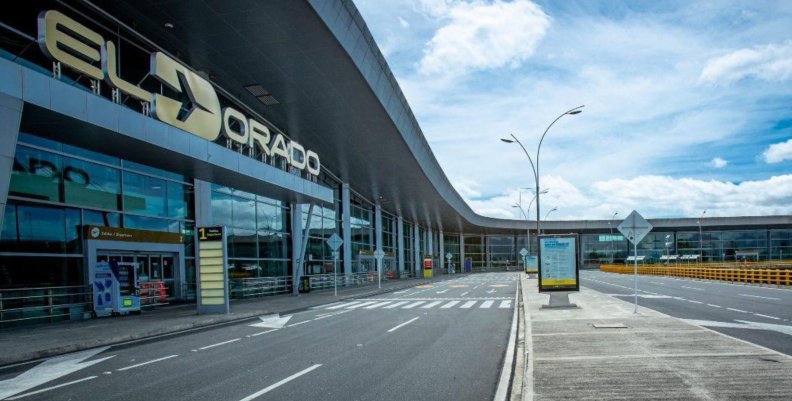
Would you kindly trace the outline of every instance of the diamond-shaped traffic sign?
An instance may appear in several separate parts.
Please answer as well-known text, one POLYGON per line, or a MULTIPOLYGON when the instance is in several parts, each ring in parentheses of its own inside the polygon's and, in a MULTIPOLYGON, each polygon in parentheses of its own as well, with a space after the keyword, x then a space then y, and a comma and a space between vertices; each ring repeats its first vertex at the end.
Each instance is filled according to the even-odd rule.
POLYGON ((326 240, 327 245, 329 246, 332 251, 337 251, 339 247, 343 244, 343 240, 336 234, 334 233, 330 238, 326 240))
POLYGON ((637 244, 652 230, 653 226, 647 221, 636 211, 632 211, 617 227, 620 232, 633 244, 637 244))
POLYGON ((522 248, 519 253, 520 253, 520 255, 524 257, 529 253, 527 249, 526 248, 522 248))
POLYGON ((380 249, 378 249, 373 252, 373 256, 378 259, 380 259, 384 257, 385 253, 380 249))
POLYGON ((447 259, 451 260, 453 256, 450 252, 449 252, 445 255, 447 259))

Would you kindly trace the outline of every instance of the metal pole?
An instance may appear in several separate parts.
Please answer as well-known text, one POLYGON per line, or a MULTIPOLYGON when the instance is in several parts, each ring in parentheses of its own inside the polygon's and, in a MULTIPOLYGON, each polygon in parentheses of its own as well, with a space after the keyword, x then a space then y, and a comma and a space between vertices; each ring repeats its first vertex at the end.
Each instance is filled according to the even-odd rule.
POLYGON ((380 257, 381 258, 377 258, 377 269, 378 275, 377 273, 378 279, 378 288, 381 289, 381 272, 382 262, 382 258, 380 257))
POLYGON ((334 261, 334 267, 333 271, 334 277, 334 296, 337 296, 337 251, 333 251, 334 261))
MULTIPOLYGON (((638 312, 638 308, 637 287, 638 268, 637 249, 637 241, 634 241, 634 313, 637 314, 638 312)), ((635 232, 635 227, 633 227, 633 232, 635 232)))

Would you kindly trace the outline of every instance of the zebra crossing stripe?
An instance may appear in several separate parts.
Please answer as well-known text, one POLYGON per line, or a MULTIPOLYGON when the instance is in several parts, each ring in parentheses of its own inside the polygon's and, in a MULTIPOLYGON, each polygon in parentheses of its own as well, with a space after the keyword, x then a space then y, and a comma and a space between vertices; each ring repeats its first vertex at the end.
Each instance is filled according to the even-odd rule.
POLYGON ((459 308, 467 309, 471 308, 477 301, 468 301, 459 308))
POLYGON ((343 303, 328 307, 325 309, 339 309, 343 308, 360 303, 361 302, 346 302, 348 303, 343 303))
POLYGON ((495 301, 489 300, 488 301, 484 301, 481 305, 480 308, 490 308, 494 302, 495 301))
POLYGON ((374 309, 388 304, 392 302, 393 301, 384 301, 386 302, 382 302, 376 303, 372 305, 364 307, 364 309, 374 309))
POLYGON ((500 303, 499 308, 510 308, 511 306, 511 300, 505 300, 500 303))
POLYGON ((435 301, 430 303, 429 303, 421 307, 428 309, 438 305, 444 301, 435 301))
POLYGON ((396 308, 400 306, 408 303, 410 301, 400 301, 384 307, 384 309, 391 309, 396 308))
POLYGON ((402 309, 410 309, 422 304, 426 302, 424 301, 417 301, 402 307, 402 309))
POLYGON ((366 302, 356 305, 349 306, 345 309, 354 309, 373 304, 377 303, 372 301, 373 302, 366 302))
POLYGON ((457 304, 458 304, 462 301, 451 301, 442 306, 441 309, 446 309, 451 308, 457 304))

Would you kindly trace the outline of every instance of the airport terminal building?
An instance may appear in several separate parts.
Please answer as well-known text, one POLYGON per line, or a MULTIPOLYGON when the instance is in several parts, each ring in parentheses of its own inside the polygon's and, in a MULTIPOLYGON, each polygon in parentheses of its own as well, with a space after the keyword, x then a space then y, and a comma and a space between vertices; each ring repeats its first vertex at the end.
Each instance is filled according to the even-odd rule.
MULTIPOLYGON (((196 227, 225 226, 232 295, 246 296, 247 283, 276 282, 286 289, 300 276, 321 277, 333 272, 333 254, 325 241, 335 233, 343 239, 337 269, 351 283, 374 270, 374 251, 384 251, 383 277, 422 276, 424 259, 430 257, 440 273, 452 262, 457 272, 520 266, 520 249, 536 249, 535 222, 489 218, 476 214, 457 193, 438 164, 395 78, 352 0, 213 1, 40 1, 16 2, 0 19, 0 322, 75 315, 73 306, 90 293, 89 278, 97 263, 111 261, 134 263, 140 281, 159 291, 151 303, 193 301, 196 295, 196 227)), ((650 220, 656 229, 639 245, 639 253, 654 261, 665 255, 702 255, 705 261, 792 259, 792 216, 650 220)), ((582 267, 626 260, 629 243, 614 230, 617 221, 542 221, 545 233, 579 233, 582 267)))

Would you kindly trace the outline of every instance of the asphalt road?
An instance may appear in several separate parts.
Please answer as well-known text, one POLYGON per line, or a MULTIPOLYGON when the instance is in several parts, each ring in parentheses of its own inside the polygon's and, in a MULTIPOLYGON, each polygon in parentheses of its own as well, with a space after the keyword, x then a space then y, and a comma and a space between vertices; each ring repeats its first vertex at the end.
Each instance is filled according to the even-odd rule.
POLYGON ((286 317, 264 319, 255 326, 250 322, 143 343, 84 352, 51 359, 25 371, 0 371, 0 399, 48 400, 360 400, 488 400, 494 396, 509 336, 519 273, 490 273, 473 275, 369 298, 327 305, 286 317))
MULTIPOLYGON (((720 282, 656 276, 642 276, 638 275, 638 304, 655 310, 720 332, 759 345, 787 354, 792 356, 792 290, 720 282)), ((580 271, 581 285, 619 298, 633 303, 633 276, 595 271, 580 271)))

